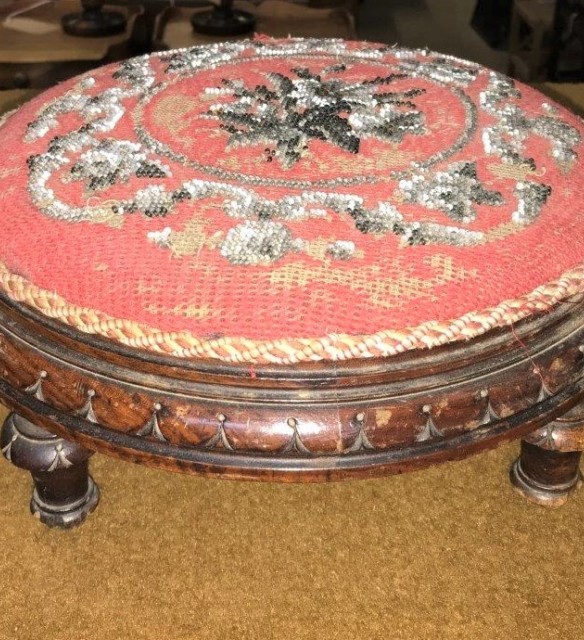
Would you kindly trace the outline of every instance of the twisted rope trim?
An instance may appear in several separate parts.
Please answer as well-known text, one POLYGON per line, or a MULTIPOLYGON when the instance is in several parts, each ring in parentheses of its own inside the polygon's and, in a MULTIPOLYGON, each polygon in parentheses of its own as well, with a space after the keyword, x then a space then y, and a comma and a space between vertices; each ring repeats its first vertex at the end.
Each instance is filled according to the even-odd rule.
POLYGON ((85 333, 99 335, 128 346, 182 358, 202 358, 234 363, 267 364, 288 364, 324 360, 333 361, 390 356, 416 349, 428 349, 456 341, 472 339, 494 328, 508 326, 534 313, 546 311, 559 302, 584 291, 584 264, 572 269, 556 280, 541 286, 529 293, 516 299, 507 300, 494 307, 467 313, 459 318, 446 321, 429 321, 415 327, 409 327, 398 330, 384 330, 368 335, 330 334, 315 338, 285 338, 278 340, 254 340, 241 337, 226 337, 209 340, 200 338, 187 331, 173 332, 162 331, 133 321, 114 318, 98 310, 72 305, 56 293, 39 288, 23 277, 10 272, 4 263, 0 262, 0 288, 12 300, 25 303, 47 316, 85 333))

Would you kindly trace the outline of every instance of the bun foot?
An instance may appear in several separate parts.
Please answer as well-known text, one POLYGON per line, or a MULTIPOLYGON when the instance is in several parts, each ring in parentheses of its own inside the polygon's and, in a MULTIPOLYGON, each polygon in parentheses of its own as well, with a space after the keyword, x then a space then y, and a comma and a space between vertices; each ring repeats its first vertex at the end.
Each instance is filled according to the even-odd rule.
POLYGON ((531 502, 547 507, 558 507, 564 505, 571 494, 582 485, 582 476, 579 469, 579 464, 581 455, 581 451, 563 452, 545 449, 531 443, 523 441, 521 445, 521 455, 512 465, 510 475, 513 486, 521 495, 531 502))
POLYGON ((96 507, 100 496, 99 490, 88 472, 88 462, 91 452, 75 443, 56 436, 12 412, 5 421, 0 438, 0 447, 4 456, 16 466, 30 471, 34 482, 34 488, 30 506, 31 512, 43 523, 50 527, 70 528, 81 524, 96 507))
POLYGON ((37 481, 37 477, 33 476, 35 484, 30 504, 31 513, 44 524, 51 528, 69 529, 82 524, 85 520, 97 507, 100 497, 100 492, 98 487, 91 476, 87 476, 87 490, 83 496, 75 499, 71 496, 55 496, 51 491, 51 486, 45 482, 37 481))

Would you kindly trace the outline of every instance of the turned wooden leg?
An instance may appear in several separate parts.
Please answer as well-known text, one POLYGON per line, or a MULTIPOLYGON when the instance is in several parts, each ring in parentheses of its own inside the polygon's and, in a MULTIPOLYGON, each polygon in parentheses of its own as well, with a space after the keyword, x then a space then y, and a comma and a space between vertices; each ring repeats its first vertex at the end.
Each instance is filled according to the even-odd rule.
POLYGON ((4 456, 16 466, 30 471, 34 482, 34 488, 30 506, 31 512, 49 527, 69 528, 81 524, 96 507, 99 500, 99 490, 88 472, 88 462, 91 452, 74 443, 56 436, 12 412, 5 421, 0 438, 0 447, 4 456))
POLYGON ((582 485, 582 477, 579 466, 584 446, 584 408, 579 405, 559 419, 532 433, 522 441, 520 455, 511 468, 511 480, 515 488, 530 501, 545 506, 554 507, 564 505, 570 494, 582 485))
POLYGON ((526 441, 522 441, 520 457, 514 462, 511 471, 511 480, 516 489, 530 501, 546 506, 560 506, 566 502, 570 493, 581 485, 581 477, 579 466, 581 451, 563 452, 545 449, 526 441))
POLYGON ((122 13, 115 11, 103 11, 104 0, 81 0, 82 12, 78 13, 73 13, 64 15, 61 20, 63 30, 66 34, 79 37, 107 37, 125 32, 127 23, 126 18, 122 13))
POLYGON ((237 10, 233 8, 233 0, 220 0, 220 3, 215 5, 212 10, 194 13, 191 18, 191 23, 195 31, 204 34, 218 36, 230 36, 241 35, 253 31, 255 27, 256 21, 253 15, 246 11, 237 10))

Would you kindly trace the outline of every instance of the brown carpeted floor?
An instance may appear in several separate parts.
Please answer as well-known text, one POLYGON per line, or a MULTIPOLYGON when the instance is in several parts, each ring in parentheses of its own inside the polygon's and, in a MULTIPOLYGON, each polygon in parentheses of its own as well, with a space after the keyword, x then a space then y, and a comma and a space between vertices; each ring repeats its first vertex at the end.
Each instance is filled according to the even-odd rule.
MULTIPOLYGON (((519 447, 514 444, 471 459, 408 475, 378 480, 326 485, 276 485, 207 480, 155 471, 97 456, 92 461, 93 474, 103 490, 100 507, 81 528, 67 532, 46 529, 27 513, 31 484, 28 474, 0 461, 0 640, 387 640, 416 639, 513 640, 581 640, 584 636, 584 547, 584 490, 558 511, 528 505, 509 488, 507 470, 519 447)), ((559 88, 555 96, 584 105, 584 93, 577 87, 559 88)))
POLYGON ((67 532, 46 529, 28 514, 29 477, 5 462, 0 464, 0 576, 0 639, 100 640, 138 639, 159 640, 281 640, 495 639, 580 640, 584 635, 581 617, 584 594, 584 492, 576 495, 563 509, 547 510, 525 503, 507 484, 507 469, 516 452, 516 444, 468 460, 407 475, 378 480, 324 485, 272 485, 201 479, 155 471, 97 456, 92 461, 93 474, 103 490, 100 507, 81 528, 67 532))

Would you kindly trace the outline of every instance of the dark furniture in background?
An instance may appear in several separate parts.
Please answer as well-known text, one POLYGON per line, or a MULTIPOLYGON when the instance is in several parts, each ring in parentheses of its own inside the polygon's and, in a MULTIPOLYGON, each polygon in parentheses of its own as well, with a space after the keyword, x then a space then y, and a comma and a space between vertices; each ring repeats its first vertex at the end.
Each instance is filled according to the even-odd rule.
POLYGON ((497 49, 507 49, 513 0, 477 0, 471 21, 471 25, 476 32, 485 40, 490 47, 497 49))
POLYGON ((580 0, 556 0, 554 20, 553 45, 549 63, 549 80, 556 82, 584 82, 584 2, 580 0))
POLYGON ((532 0, 478 0, 470 25, 492 47, 498 49, 509 49, 510 58, 508 72, 513 76, 525 81, 580 82, 584 80, 584 2, 580 0, 557 0, 553 2, 540 2, 532 0))
MULTIPOLYGON (((114 35, 122 32, 125 28, 125 16, 121 13, 110 8, 104 9, 104 0, 81 0, 82 12, 69 14, 62 19, 63 29, 68 34, 81 37, 101 37, 114 35)), ((211 9, 194 14, 191 20, 194 29, 199 32, 217 36, 230 36, 239 35, 253 31, 255 24, 255 19, 250 13, 233 8, 233 0, 219 0, 219 4, 215 4, 211 9)), ((193 6, 192 2, 185 0, 177 2, 165 2, 143 0, 137 4, 143 5, 145 11, 159 11, 165 5, 175 5, 193 6)), ((132 4, 123 2, 120 4, 132 4)), ((152 34, 148 40, 152 40, 152 34)))
POLYGON ((54 3, 31 9, 22 16, 55 28, 43 35, 17 31, 0 24, 0 89, 47 88, 66 78, 94 67, 152 51, 208 44, 226 39, 250 38, 251 29, 273 37, 324 37, 356 39, 357 0, 313 0, 304 5, 268 0, 257 6, 249 2, 238 2, 238 11, 231 11, 231 1, 214 7, 202 0, 147 0, 139 1, 113 0, 106 4, 101 0, 60 0, 54 3))

